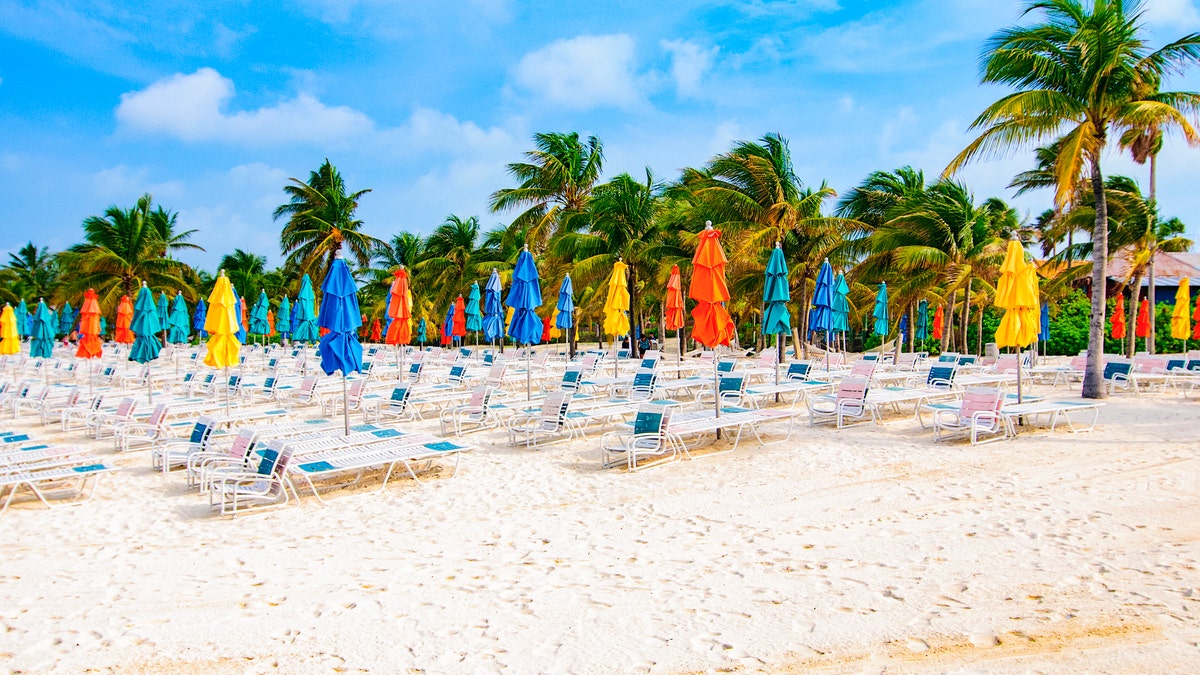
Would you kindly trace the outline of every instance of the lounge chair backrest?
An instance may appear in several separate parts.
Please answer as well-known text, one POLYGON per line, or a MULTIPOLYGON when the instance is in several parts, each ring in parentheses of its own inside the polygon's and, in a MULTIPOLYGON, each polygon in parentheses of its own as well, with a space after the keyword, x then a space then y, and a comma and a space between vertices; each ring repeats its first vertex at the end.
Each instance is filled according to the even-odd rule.
POLYGON ((453 365, 450 369, 448 380, 455 383, 463 383, 466 367, 461 365, 453 365))
POLYGON ((722 359, 717 362, 716 369, 718 373, 728 373, 733 371, 736 362, 731 359, 722 359))
POLYGON ((957 371, 957 364, 945 365, 942 361, 937 365, 932 365, 927 375, 926 385, 933 387, 948 387, 952 385, 957 371))
POLYGON ((776 350, 772 349, 768 349, 759 354, 759 363, 760 367, 772 367, 778 364, 778 354, 776 350))
POLYGON ((423 361, 413 361, 410 365, 408 371, 409 375, 413 377, 419 376, 423 368, 423 361))
POLYGON ((995 387, 971 387, 964 392, 959 414, 963 418, 970 418, 977 413, 984 412, 998 412, 1003 404, 1004 398, 1003 390, 995 387))
POLYGON ((839 385, 836 397, 836 401, 861 401, 865 399, 868 391, 869 379, 862 377, 849 376, 842 379, 839 385))
POLYGON ((1087 355, 1078 355, 1071 358, 1070 364, 1070 368, 1074 370, 1080 370, 1085 368, 1087 363, 1087 355))
POLYGON ((459 354, 463 357, 471 357, 471 349, 464 347, 459 347, 459 354))
POLYGON ((873 376, 878 362, 871 360, 863 360, 855 363, 851 369, 851 376, 858 377, 865 377, 869 378, 873 376))
POLYGON ((508 366, 506 362, 498 361, 493 363, 486 378, 487 381, 497 387, 504 377, 508 366))
POLYGON ((495 362, 495 355, 490 352, 484 354, 483 359, 484 364, 491 365, 495 362))
POLYGON ((740 393, 744 389, 745 377, 738 375, 722 375, 719 380, 718 385, 718 394, 723 394, 736 392, 740 393))
POLYGON ((490 393, 491 388, 486 386, 479 386, 472 389, 472 394, 467 406, 473 408, 480 408, 485 407, 490 393))
POLYGON ((73 407, 77 405, 82 396, 82 389, 75 387, 70 392, 65 403, 65 407, 73 407))
POLYGON ((617 353, 617 359, 625 359, 629 358, 630 354, 630 350, 626 349, 620 349, 617 353))
POLYGON ((811 362, 803 361, 789 363, 786 375, 787 379, 792 380, 807 381, 811 367, 811 362))
POLYGON ((267 377, 264 381, 262 389, 265 392, 274 392, 276 388, 277 381, 277 377, 267 377))
POLYGON ((1006 354, 998 357, 994 366, 994 372, 1002 374, 1009 372, 1015 372, 1018 365, 1018 359, 1016 355, 1010 354, 1006 354))
POLYGON ((152 427, 158 427, 165 421, 168 410, 167 404, 160 403, 156 405, 152 411, 147 424, 152 427))
POLYGON ((565 369, 561 384, 561 388, 566 391, 574 391, 578 389, 582 376, 582 371, 577 367, 565 369))
POLYGON ((358 401, 362 399, 364 393, 367 380, 365 379, 355 379, 349 386, 347 394, 348 401, 358 401))
POLYGON ((958 354, 954 353, 946 353, 939 355, 938 360, 939 363, 958 363, 958 354))
POLYGON ((643 358, 640 363, 639 366, 640 369, 648 369, 652 370, 656 368, 658 363, 658 358, 643 358))
POLYGON ((1115 378, 1123 379, 1127 378, 1132 368, 1132 362, 1127 362, 1110 361, 1105 363, 1103 374, 1103 380, 1109 381, 1115 378))
POLYGON ((637 399, 652 397, 657 378, 655 370, 649 369, 640 369, 635 373, 631 388, 631 397, 637 399))
POLYGON ((252 429, 241 429, 235 437, 228 451, 228 456, 233 458, 242 459, 248 459, 255 448, 255 443, 257 432, 252 429))
POLYGON ((637 436, 661 436, 669 423, 672 407, 653 404, 642 404, 638 409, 634 422, 633 433, 637 436))
POLYGON ((115 417, 119 419, 127 419, 132 416, 133 413, 136 408, 136 400, 131 397, 125 397, 119 404, 116 412, 115 417))
POLYGON ((1185 368, 1189 371, 1200 371, 1200 359, 1189 359, 1185 368))
POLYGON ((205 416, 201 416, 197 421, 192 430, 189 440, 190 443, 205 447, 212 433, 214 422, 212 418, 205 416))
POLYGON ((1186 360, 1182 358, 1167 359, 1166 370, 1170 372, 1178 370, 1184 370, 1186 365, 1186 360))
POLYGON ((976 356, 972 355, 960 355, 957 360, 957 365, 970 365, 976 363, 976 356))
POLYGON ((1158 358, 1151 356, 1136 356, 1133 361, 1133 366, 1134 372, 1150 373, 1157 372, 1165 372, 1167 369, 1167 360, 1164 358, 1158 358))
POLYGON ((879 353, 866 353, 862 356, 864 361, 877 361, 879 357, 879 353))
POLYGON ((583 372, 592 372, 595 368, 599 358, 597 354, 589 353, 583 357, 580 364, 583 372))

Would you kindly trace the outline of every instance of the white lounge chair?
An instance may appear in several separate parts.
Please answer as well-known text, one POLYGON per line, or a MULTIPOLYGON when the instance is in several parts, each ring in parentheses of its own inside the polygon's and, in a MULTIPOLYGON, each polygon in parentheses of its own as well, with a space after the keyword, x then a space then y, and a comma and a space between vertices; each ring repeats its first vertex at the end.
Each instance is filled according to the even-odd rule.
POLYGON ((678 447, 667 434, 674 407, 651 403, 644 403, 638 408, 632 430, 608 432, 601 437, 602 466, 607 468, 624 463, 630 472, 667 462, 679 459, 681 455, 678 447), (639 460, 656 457, 658 461, 639 464, 639 460))
POLYGON ((964 392, 961 404, 958 409, 939 409, 934 412, 933 423, 936 443, 957 436, 968 436, 972 445, 978 443, 981 434, 993 436, 990 440, 1002 440, 1011 436, 1010 420, 1000 411, 1006 396, 1003 389, 990 387, 972 387, 964 392))

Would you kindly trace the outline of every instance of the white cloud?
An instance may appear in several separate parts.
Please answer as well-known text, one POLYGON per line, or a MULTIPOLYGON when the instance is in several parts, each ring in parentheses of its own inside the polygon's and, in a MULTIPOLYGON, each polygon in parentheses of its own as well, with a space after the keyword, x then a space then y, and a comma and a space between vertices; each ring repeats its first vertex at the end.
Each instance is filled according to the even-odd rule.
POLYGON ((729 151, 735 141, 746 140, 746 132, 737 121, 728 120, 720 123, 713 132, 708 145, 708 157, 729 151))
POLYGON ((379 146, 402 153, 493 154, 498 148, 508 152, 513 146, 513 136, 504 129, 496 127, 485 129, 470 121, 461 121, 447 113, 426 108, 417 108, 401 126, 380 131, 379 146))
POLYGON ((152 194, 156 203, 180 198, 185 192, 183 182, 176 180, 153 182, 150 178, 149 172, 146 168, 135 169, 122 164, 95 172, 92 177, 92 186, 96 196, 110 203, 115 203, 124 207, 131 206, 138 197, 146 192, 152 194))
POLYGON ((914 127, 918 120, 913 108, 908 105, 900 109, 895 116, 884 123, 879 138, 879 152, 884 155, 892 153, 895 145, 906 136, 903 132, 914 127))
POLYGON ((1168 27, 1176 31, 1190 30, 1200 26, 1200 12, 1193 0, 1148 0, 1144 6, 1144 18, 1149 25, 1168 27))
POLYGON ((628 108, 641 102, 635 70, 635 46, 632 37, 622 34, 601 36, 586 35, 556 41, 538 50, 525 54, 514 70, 515 81, 522 88, 533 93, 547 102, 576 110, 607 106, 628 108))
POLYGON ((233 82, 210 68, 201 68, 191 75, 179 74, 152 84, 144 90, 123 94, 116 112, 117 119, 124 128, 137 132, 167 134, 188 141, 227 141, 262 144, 302 142, 329 142, 348 138, 371 131, 374 123, 362 112, 343 106, 329 107, 305 92, 274 106, 247 111, 227 112, 226 107, 235 94, 233 82))
POLYGON ((677 93, 681 96, 692 96, 700 91, 700 80, 711 66, 718 48, 705 49, 699 45, 685 40, 664 40, 659 43, 672 56, 671 75, 675 81, 677 93))

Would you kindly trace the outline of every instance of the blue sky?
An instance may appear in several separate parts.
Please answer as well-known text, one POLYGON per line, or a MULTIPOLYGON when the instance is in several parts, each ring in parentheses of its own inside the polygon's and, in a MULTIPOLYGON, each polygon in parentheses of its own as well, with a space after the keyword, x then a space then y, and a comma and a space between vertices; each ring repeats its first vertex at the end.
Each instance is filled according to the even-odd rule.
MULTIPOLYGON (((185 254, 186 261, 209 269, 236 247, 252 250, 279 264, 278 224, 271 217, 289 177, 305 178, 328 156, 354 189, 372 188, 359 207, 367 232, 386 239, 401 229, 428 233, 448 215, 479 216, 486 227, 506 223, 510 215, 487 212, 488 195, 512 184, 503 166, 520 158, 538 131, 577 131, 604 141, 606 176, 652 168, 659 179, 674 179, 682 166, 698 166, 733 143, 777 131, 789 139, 800 179, 846 191, 874 170, 914 165, 933 178, 968 140, 967 125, 1002 89, 978 86, 978 52, 989 34, 1019 19, 1021 3, 1002 0, 799 0, 574 3, 473 0, 439 3, 367 0, 85 2, 0 0, 0 197, 8 214, 0 233, 0 253, 31 241, 56 250, 81 240, 80 221, 112 204, 130 206, 143 191, 174 212, 208 252, 185 254)), ((1194 168, 1200 152, 1173 140, 1160 158, 1159 199, 1165 214, 1183 217, 1193 237, 1200 236, 1200 205, 1194 197, 1194 168)), ((1149 0, 1145 18, 1155 45, 1200 28, 1200 8, 1191 0, 1149 0)), ((979 199, 1011 196, 1004 185, 1031 161, 1025 154, 974 164, 961 174, 979 199)), ((1145 179, 1147 171, 1114 154, 1105 169, 1145 179)), ((1037 214, 1048 205, 1048 193, 1013 202, 1025 213, 1037 214)), ((1200 71, 1167 83, 1173 89, 1200 90, 1200 71)))

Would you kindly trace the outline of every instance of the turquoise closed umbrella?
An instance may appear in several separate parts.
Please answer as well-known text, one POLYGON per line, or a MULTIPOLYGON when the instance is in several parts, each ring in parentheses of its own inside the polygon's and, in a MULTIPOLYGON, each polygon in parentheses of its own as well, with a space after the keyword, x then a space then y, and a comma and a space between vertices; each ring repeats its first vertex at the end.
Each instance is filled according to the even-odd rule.
POLYGON ((921 300, 918 305, 918 310, 916 324, 914 332, 914 337, 917 342, 922 343, 927 339, 929 330, 928 300, 921 300))
POLYGON ((302 279, 301 286, 293 310, 296 316, 296 327, 292 337, 293 341, 313 343, 319 340, 319 332, 315 312, 315 294, 309 275, 305 274, 302 279))
POLYGON ((427 324, 425 318, 421 318, 418 324, 417 335, 417 341, 423 346, 427 339, 427 324))
POLYGON ((50 358, 52 354, 57 322, 53 313, 43 300, 39 300, 38 306, 36 307, 30 333, 32 338, 30 348, 30 356, 36 358, 50 358))
POLYGON ((167 342, 174 344, 188 343, 190 336, 188 310, 185 300, 181 292, 177 292, 168 314, 167 335, 167 342))
POLYGON ((276 318, 276 323, 277 329, 284 341, 289 338, 292 332, 291 326, 292 324, 292 313, 289 298, 285 295, 280 301, 279 307, 276 318))
POLYGON ((269 335, 270 330, 268 318, 269 306, 269 302, 265 290, 261 290, 260 295, 249 313, 249 320, 248 333, 264 336, 269 335))
POLYGON ((478 333, 482 330, 483 317, 481 309, 481 292, 478 282, 472 284, 465 306, 466 326, 466 330, 478 333))
POLYGON ((29 316, 28 307, 25 300, 21 299, 18 305, 15 309, 15 316, 17 324, 17 330, 19 337, 24 338, 30 335, 31 328, 28 316, 29 316))
POLYGON ((880 284, 872 314, 874 318, 874 334, 885 338, 889 331, 888 297, 886 284, 885 282, 880 284))
POLYGON ((780 243, 776 242, 765 270, 764 291, 763 335, 776 335, 776 345, 778 357, 775 369, 775 383, 778 384, 779 376, 779 365, 784 359, 784 340, 779 336, 791 333, 790 314, 786 304, 790 299, 790 291, 788 281, 788 270, 780 243))
MULTIPOLYGON (((129 360, 144 364, 158 358, 162 346, 155 334, 163 330, 159 322, 158 309, 151 292, 143 281, 134 305, 134 311, 129 328, 135 334, 135 340, 129 354, 129 360)), ((147 374, 146 382, 150 400, 154 401, 150 378, 147 374)))
POLYGON ((63 306, 60 308, 58 334, 61 335, 69 335, 73 330, 75 318, 75 311, 69 302, 64 302, 63 306))
POLYGON ((167 339, 166 333, 170 327, 169 314, 169 301, 164 291, 160 292, 157 297, 156 303, 156 307, 158 315, 160 330, 164 333, 162 337, 164 344, 167 339))

